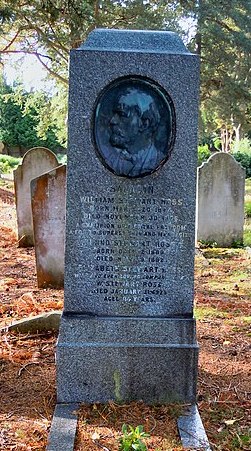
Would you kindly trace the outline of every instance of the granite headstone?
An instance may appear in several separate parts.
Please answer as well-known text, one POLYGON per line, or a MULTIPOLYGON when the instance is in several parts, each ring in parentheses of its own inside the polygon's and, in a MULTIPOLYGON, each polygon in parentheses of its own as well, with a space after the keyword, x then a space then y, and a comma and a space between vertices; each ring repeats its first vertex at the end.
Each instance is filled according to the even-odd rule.
POLYGON ((62 165, 50 171, 31 181, 31 195, 34 235, 36 261, 37 281, 39 288, 53 287, 58 288, 63 287, 64 283, 64 256, 65 234, 65 209, 66 187, 66 166, 62 165))
POLYGON ((245 173, 245 169, 236 161, 232 155, 222 152, 218 152, 210 157, 207 162, 203 163, 198 169, 197 198, 197 241, 204 241, 220 247, 230 247, 237 244, 242 244, 243 240, 244 211, 245 173))
POLYGON ((30 184, 31 180, 48 171, 58 166, 58 162, 54 153, 48 149, 43 147, 36 147, 27 151, 22 160, 22 164, 18 166, 14 173, 15 200, 16 200, 17 225, 18 235, 18 242, 20 247, 34 246, 33 223, 32 218, 30 184))
POLYGON ((199 63, 197 56, 188 52, 178 36, 170 32, 106 30, 94 30, 80 48, 70 52, 69 134, 67 181, 65 277, 65 299, 57 350, 57 398, 59 403, 80 402, 105 402, 109 400, 126 401, 141 399, 148 403, 195 402, 198 349, 193 315, 194 273, 195 200, 197 148, 198 92, 199 63))

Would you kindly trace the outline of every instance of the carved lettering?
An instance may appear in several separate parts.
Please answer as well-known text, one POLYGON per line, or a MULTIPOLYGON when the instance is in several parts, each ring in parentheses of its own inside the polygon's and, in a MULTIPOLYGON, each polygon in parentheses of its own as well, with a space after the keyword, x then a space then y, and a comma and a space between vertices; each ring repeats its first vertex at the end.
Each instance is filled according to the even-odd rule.
POLYGON ((163 297, 164 302, 168 293, 164 282, 172 260, 173 252, 178 251, 179 243, 192 237, 193 227, 181 221, 179 211, 184 204, 183 198, 162 198, 154 194, 154 186, 122 186, 111 187, 106 196, 82 196, 81 201, 82 208, 81 227, 74 233, 79 233, 83 242, 83 246, 90 246, 93 251, 93 259, 92 270, 95 283, 91 293, 103 297, 104 301, 115 302, 128 301, 132 300, 146 302, 153 302, 154 296, 163 297), (139 202, 135 205, 134 197, 135 193, 140 194, 139 202))

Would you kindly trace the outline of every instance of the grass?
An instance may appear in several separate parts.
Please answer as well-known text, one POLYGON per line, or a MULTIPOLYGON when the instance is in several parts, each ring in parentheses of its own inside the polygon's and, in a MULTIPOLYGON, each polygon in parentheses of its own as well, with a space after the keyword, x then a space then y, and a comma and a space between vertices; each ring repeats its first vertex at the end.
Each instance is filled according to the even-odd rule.
POLYGON ((243 238, 244 246, 247 247, 251 247, 251 218, 247 218, 245 219, 244 228, 244 233, 243 238))
POLYGON ((221 311, 217 308, 210 307, 206 306, 196 306, 194 310, 194 315, 196 319, 197 320, 201 320, 209 318, 225 318, 229 315, 227 314, 229 313, 221 311))
POLYGON ((250 323, 251 325, 251 316, 244 316, 243 318, 242 316, 242 321, 247 322, 249 324, 250 323))
POLYGON ((13 189, 13 182, 8 180, 2 179, 0 177, 0 188, 8 189, 9 191, 9 189, 13 189))
POLYGON ((9 173, 15 169, 17 168, 21 161, 21 158, 9 156, 10 155, 0 155, 0 172, 5 173, 5 174, 9 173))
POLYGON ((246 246, 251 247, 251 178, 247 178, 249 179, 246 179, 245 188, 245 202, 244 206, 245 210, 245 214, 244 233, 244 238, 243 236, 244 246, 246 246))
POLYGON ((243 311, 238 312, 240 297, 244 304, 250 302, 250 291, 251 269, 249 257, 246 249, 220 248, 208 248, 203 250, 203 256, 196 257, 195 264, 195 271, 200 278, 199 285, 202 292, 206 299, 210 300, 211 306, 202 306, 200 310, 196 312, 196 318, 201 319, 208 317, 216 317, 223 318, 226 311, 232 315, 240 317, 244 315, 243 311), (218 300, 223 299, 224 301, 220 306, 218 300), (224 313, 222 316, 222 310, 224 313))
POLYGON ((249 179, 246 179, 245 184, 245 198, 250 198, 251 201, 251 178, 247 178, 249 179))
POLYGON ((235 248, 223 248, 213 247, 211 248, 207 248, 203 249, 203 254, 206 258, 207 259, 217 259, 221 260, 230 259, 237 257, 242 253, 245 252, 241 249, 235 248))
POLYGON ((251 200, 249 200, 245 202, 245 216, 249 218, 251 218, 251 200))

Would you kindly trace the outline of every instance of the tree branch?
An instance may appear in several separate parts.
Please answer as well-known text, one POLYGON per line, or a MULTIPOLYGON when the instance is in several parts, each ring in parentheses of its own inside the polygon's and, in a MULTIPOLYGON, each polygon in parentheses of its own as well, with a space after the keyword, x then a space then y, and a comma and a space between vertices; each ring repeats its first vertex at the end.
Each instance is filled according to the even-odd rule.
POLYGON ((67 85, 68 85, 68 80, 63 77, 54 71, 45 64, 42 60, 40 56, 40 55, 35 53, 35 57, 36 56, 38 60, 49 73, 62 82, 67 85))
POLYGON ((216 23, 222 27, 224 28, 231 33, 235 32, 235 30, 222 21, 218 19, 214 18, 210 18, 216 23))
POLYGON ((50 56, 41 54, 37 52, 33 51, 25 50, 6 50, 6 48, 2 50, 0 48, 0 53, 12 53, 16 54, 20 53, 29 54, 33 55, 37 57, 50 59, 51 61, 53 60, 50 56))
MULTIPOLYGON (((69 53, 69 49, 68 49, 62 45, 55 42, 53 42, 49 39, 48 38, 46 34, 40 27, 36 26, 34 26, 32 22, 26 17, 25 18, 25 19, 29 25, 30 29, 35 31, 39 34, 37 35, 41 35, 50 48, 56 51, 60 56, 63 59, 67 62, 68 61, 68 57, 67 59, 62 52, 67 52, 67 54, 69 53)), ((54 31, 52 29, 52 31, 54 35, 54 31)))
POLYGON ((20 32, 20 30, 18 30, 13 38, 1 52, 3 52, 3 53, 7 51, 17 38, 20 32))

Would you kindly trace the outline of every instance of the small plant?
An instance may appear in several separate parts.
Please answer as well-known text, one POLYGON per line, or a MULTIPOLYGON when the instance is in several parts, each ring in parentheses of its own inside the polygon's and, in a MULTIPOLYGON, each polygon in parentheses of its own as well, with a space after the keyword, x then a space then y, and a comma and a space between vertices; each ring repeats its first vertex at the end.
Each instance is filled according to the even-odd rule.
POLYGON ((62 164, 67 164, 67 155, 63 154, 58 154, 56 155, 59 163, 62 164))
POLYGON ((251 247, 251 225, 249 230, 248 227, 245 231, 244 229, 244 236, 243 240, 244 242, 244 246, 246 246, 251 247))
POLYGON ((142 451, 147 451, 147 447, 146 446, 141 439, 148 438, 149 434, 145 433, 142 425, 140 425, 134 428, 130 425, 123 424, 122 429, 122 436, 119 440, 120 445, 119 447, 119 451, 135 451, 133 450, 142 451))
POLYGON ((234 141, 231 151, 235 154, 236 153, 246 154, 251 156, 251 141, 246 137, 238 141, 234 141))
POLYGON ((198 146, 198 160, 197 165, 199 166, 210 157, 211 153, 209 149, 207 144, 203 145, 198 146))
POLYGON ((5 173, 9 173, 19 165, 21 161, 21 158, 17 158, 7 155, 0 155, 0 172, 5 173))
POLYGON ((217 242, 208 240, 199 240, 199 248, 203 249, 208 248, 214 248, 218 247, 217 242))
POLYGON ((246 203, 245 201, 245 216, 250 218, 251 216, 251 201, 247 201, 246 203))
POLYGON ((236 161, 240 163, 242 167, 246 169, 246 178, 251 177, 251 155, 245 153, 237 152, 238 153, 234 153, 233 155, 236 161))

